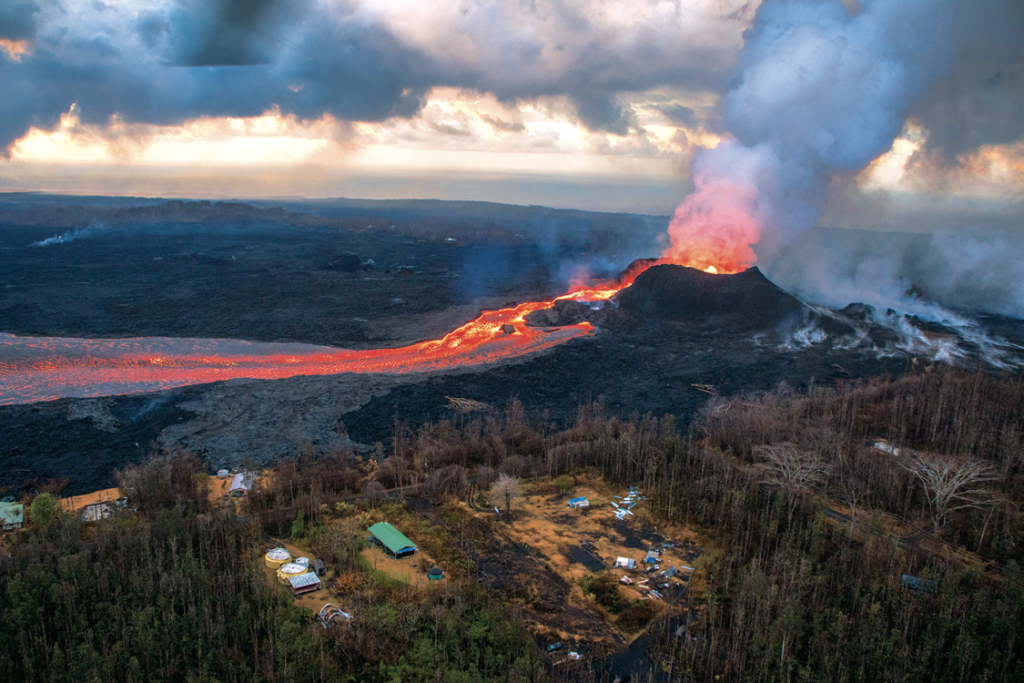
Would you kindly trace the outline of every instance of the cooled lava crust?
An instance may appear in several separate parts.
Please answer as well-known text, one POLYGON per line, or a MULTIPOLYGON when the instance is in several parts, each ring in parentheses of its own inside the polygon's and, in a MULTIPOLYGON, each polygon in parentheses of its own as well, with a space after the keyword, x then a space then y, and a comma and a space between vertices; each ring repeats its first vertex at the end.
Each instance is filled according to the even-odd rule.
POLYGON ((655 265, 639 275, 632 285, 617 295, 620 309, 644 317, 684 322, 703 321, 713 318, 727 318, 731 328, 738 331, 766 327, 803 314, 804 304, 772 283, 755 267, 733 275, 710 274, 696 269, 675 265, 655 265))

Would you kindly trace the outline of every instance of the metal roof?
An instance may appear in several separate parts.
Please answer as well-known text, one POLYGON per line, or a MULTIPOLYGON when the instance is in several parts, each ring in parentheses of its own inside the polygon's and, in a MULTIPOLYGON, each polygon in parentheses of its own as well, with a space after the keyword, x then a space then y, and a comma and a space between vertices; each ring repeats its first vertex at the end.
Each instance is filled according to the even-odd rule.
POLYGON ((298 589, 321 583, 319 577, 314 573, 308 573, 290 577, 289 582, 294 589, 298 589))
POLYGON ((381 522, 373 525, 369 529, 370 533, 394 554, 398 554, 410 550, 415 550, 416 546, 403 534, 390 524, 385 522, 381 522))
POLYGON ((577 498, 572 498, 568 500, 569 504, 580 502, 587 502, 587 498, 585 497, 575 497, 577 498))
POLYGON ((6 503, 0 503, 0 523, 5 524, 19 524, 23 522, 24 516, 24 504, 6 503))
POLYGON ((244 472, 235 475, 228 492, 233 492, 238 490, 245 491, 251 490, 256 480, 256 472, 244 472))

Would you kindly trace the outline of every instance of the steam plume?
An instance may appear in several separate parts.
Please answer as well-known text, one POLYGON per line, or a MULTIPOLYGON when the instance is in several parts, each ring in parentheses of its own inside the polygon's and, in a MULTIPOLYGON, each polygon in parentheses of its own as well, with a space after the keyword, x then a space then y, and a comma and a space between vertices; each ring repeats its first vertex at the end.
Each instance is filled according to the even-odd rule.
POLYGON ((779 246, 815 224, 819 218, 829 176, 837 170, 857 170, 888 149, 903 125, 903 114, 935 81, 950 70, 958 45, 971 37, 956 26, 960 4, 952 0, 866 0, 860 13, 850 14, 841 3, 816 0, 766 0, 747 36, 734 84, 724 99, 724 123, 732 138, 696 156, 693 167, 695 190, 677 209, 669 227, 671 242, 666 257, 702 268, 712 265, 720 272, 735 272, 755 262, 754 244, 761 257, 772 255, 779 246))
POLYGON ((60 244, 64 244, 80 238, 91 236, 94 231, 94 227, 81 229, 77 228, 59 235, 55 235, 46 239, 30 243, 29 247, 45 247, 60 244))

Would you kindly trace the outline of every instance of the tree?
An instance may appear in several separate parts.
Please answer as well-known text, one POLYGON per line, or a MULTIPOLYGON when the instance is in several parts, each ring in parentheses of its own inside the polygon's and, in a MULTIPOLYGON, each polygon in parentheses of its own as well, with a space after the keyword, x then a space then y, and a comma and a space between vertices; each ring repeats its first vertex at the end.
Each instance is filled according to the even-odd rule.
POLYGON ((766 459, 765 470, 766 474, 765 483, 783 488, 787 493, 791 518, 797 494, 803 490, 808 490, 824 482, 830 468, 821 456, 815 452, 797 450, 793 444, 784 443, 776 445, 759 446, 754 449, 754 454, 766 459))
POLYGON ((871 491, 863 481, 847 477, 841 487, 841 493, 843 502, 850 508, 850 526, 849 535, 852 540, 854 527, 856 522, 856 513, 858 505, 865 503, 871 497, 871 491))
POLYGON ((491 487, 490 494, 490 501, 496 506, 504 503, 506 512, 510 511, 511 502, 522 496, 522 484, 520 478, 502 473, 491 487))
POLYGON ((974 459, 963 459, 952 456, 932 453, 915 453, 906 461, 901 463, 902 467, 916 476, 919 480, 924 490, 933 526, 933 532, 937 535, 941 525, 945 524, 947 515, 956 510, 973 507, 980 507, 988 503, 992 498, 991 493, 979 487, 980 483, 997 479, 994 468, 988 463, 974 459))
POLYGON ((59 504, 49 493, 43 493, 34 498, 31 505, 31 516, 33 524, 39 529, 43 529, 49 527, 58 515, 60 509, 59 504))

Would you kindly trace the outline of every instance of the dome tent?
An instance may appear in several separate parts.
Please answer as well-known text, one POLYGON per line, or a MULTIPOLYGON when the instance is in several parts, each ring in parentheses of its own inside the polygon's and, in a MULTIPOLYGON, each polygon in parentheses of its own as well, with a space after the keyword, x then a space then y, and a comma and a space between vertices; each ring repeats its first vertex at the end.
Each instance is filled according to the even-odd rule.
POLYGON ((265 563, 268 568, 277 569, 291 560, 291 554, 286 548, 274 548, 267 552, 265 556, 265 563))

